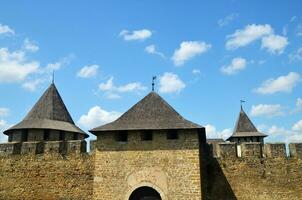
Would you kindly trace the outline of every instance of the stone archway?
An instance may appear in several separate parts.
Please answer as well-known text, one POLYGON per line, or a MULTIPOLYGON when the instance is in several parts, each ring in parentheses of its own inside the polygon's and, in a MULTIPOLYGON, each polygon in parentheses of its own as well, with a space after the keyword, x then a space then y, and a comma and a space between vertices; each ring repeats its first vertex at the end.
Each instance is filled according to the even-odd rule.
POLYGON ((162 200, 161 196, 160 196, 159 192, 158 192, 154 189, 151 187, 143 186, 138 188, 132 192, 129 198, 129 200, 162 200))

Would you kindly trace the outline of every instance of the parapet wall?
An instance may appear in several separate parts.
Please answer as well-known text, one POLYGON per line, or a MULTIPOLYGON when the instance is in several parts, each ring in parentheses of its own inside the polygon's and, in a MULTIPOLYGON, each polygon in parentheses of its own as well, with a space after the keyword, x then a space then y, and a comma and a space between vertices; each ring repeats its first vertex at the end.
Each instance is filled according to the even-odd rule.
POLYGON ((0 144, 0 156, 6 156, 22 154, 28 154, 32 155, 43 154, 58 153, 63 155, 68 154, 76 154, 85 153, 86 151, 86 141, 84 140, 69 140, 67 141, 42 141, 20 142, 9 142, 0 144))
POLYGON ((235 143, 229 142, 220 142, 218 143, 213 143, 209 144, 210 146, 210 153, 212 157, 219 158, 234 158, 238 157, 247 158, 302 158, 302 143, 292 143, 288 145, 289 154, 287 157, 286 148, 286 143, 270 143, 262 144, 258 142, 253 142, 243 143, 239 145, 235 143))

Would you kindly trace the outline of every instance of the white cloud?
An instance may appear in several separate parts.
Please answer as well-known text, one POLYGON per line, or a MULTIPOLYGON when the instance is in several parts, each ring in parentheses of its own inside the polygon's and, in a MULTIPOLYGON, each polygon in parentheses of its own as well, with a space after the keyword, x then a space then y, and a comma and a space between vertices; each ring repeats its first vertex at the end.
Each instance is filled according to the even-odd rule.
POLYGON ((268 52, 272 53, 273 54, 282 54, 285 48, 288 44, 288 41, 286 37, 272 34, 273 35, 269 35, 262 38, 262 43, 261 48, 266 48, 268 52))
POLYGON ((289 54, 289 57, 290 61, 294 61, 298 60, 296 61, 302 60, 302 48, 301 46, 298 50, 297 48, 297 51, 293 53, 289 54))
POLYGON ((153 54, 158 55, 163 58, 165 58, 164 54, 163 53, 156 50, 156 47, 153 43, 152 45, 148 45, 150 46, 145 47, 145 51, 150 54, 153 54))
POLYGON ((107 82, 99 84, 99 89, 106 92, 105 96, 110 99, 116 99, 120 98, 120 95, 117 93, 135 92, 139 92, 148 89, 139 82, 134 82, 123 85, 118 86, 114 85, 113 81, 114 77, 110 77, 107 81, 107 82))
POLYGON ((230 136, 232 135, 232 130, 230 129, 225 129, 221 131, 218 131, 215 126, 211 125, 212 124, 207 124, 206 126, 205 124, 207 138, 223 138, 225 140, 230 136))
POLYGON ((0 24, 0 35, 3 34, 9 34, 14 35, 15 33, 15 31, 7 25, 0 24))
POLYGON ((74 57, 75 56, 71 54, 67 56, 62 58, 58 61, 54 63, 50 63, 45 67, 43 72, 46 73, 52 73, 54 71, 60 70, 62 66, 69 64, 74 57))
POLYGON ((27 81, 23 83, 22 84, 22 88, 26 89, 27 90, 32 92, 36 90, 39 85, 45 81, 42 79, 35 79, 37 80, 27 81))
POLYGON ((39 46, 38 46, 32 41, 30 41, 27 37, 24 41, 24 44, 23 45, 24 49, 31 52, 35 52, 39 50, 39 46))
POLYGON ((82 68, 81 69, 77 74, 78 77, 85 78, 89 78, 97 75, 98 70, 99 66, 97 65, 92 65, 88 66, 85 66, 82 68))
POLYGON ((282 106, 279 104, 259 104, 257 105, 253 105, 250 113, 251 113, 252 116, 263 116, 270 117, 279 116, 283 114, 282 110, 282 106))
POLYGON ((1 107, 0 108, 0 114, 1 118, 3 116, 5 116, 9 115, 10 111, 10 109, 9 108, 1 107))
POLYGON ((178 66, 182 65, 187 61, 191 59, 196 56, 206 52, 207 51, 211 48, 211 44, 208 44, 204 42, 198 41, 184 41, 180 44, 180 48, 175 50, 173 55, 172 58, 173 61, 176 66, 178 66))
POLYGON ((198 69, 194 69, 193 68, 192 73, 196 75, 201 73, 202 72, 198 69))
POLYGON ((246 67, 247 62, 246 59, 239 57, 235 57, 237 58, 233 58, 231 64, 230 64, 226 66, 221 67, 221 72, 228 75, 232 75, 238 73, 240 71, 244 70, 246 67))
MULTIPOLYGON (((295 125, 291 128, 293 129, 286 129, 282 127, 279 127, 275 125, 274 125, 267 129, 267 132, 269 136, 267 139, 267 141, 280 142, 291 143, 298 142, 302 142, 302 135, 301 131, 295 130, 294 129, 295 125)), ((296 128, 298 128, 297 126, 296 128)))
POLYGON ((218 20, 217 23, 220 27, 222 27, 226 26, 232 21, 236 19, 239 15, 236 13, 231 13, 233 14, 227 15, 227 16, 223 18, 218 20))
POLYGON ((121 116, 121 114, 120 112, 112 111, 107 111, 98 106, 93 106, 95 107, 90 108, 87 114, 82 115, 78 121, 78 124, 86 128, 92 129, 93 128, 111 122, 115 120, 119 117, 121 116))
POLYGON ((126 30, 122 30, 119 35, 122 37, 123 37, 124 40, 128 41, 137 40, 141 40, 141 41, 146 39, 152 36, 152 32, 150 30, 146 29, 142 29, 140 30, 135 30, 131 32, 131 31, 126 30))
POLYGON ((255 89, 255 92, 262 94, 273 94, 279 92, 287 92, 287 93, 291 92, 294 87, 300 82, 301 78, 299 74, 295 72, 291 72, 287 75, 278 77, 279 78, 273 79, 274 78, 269 79, 262 83, 262 84, 259 88, 255 89))
POLYGON ((180 93, 186 86, 184 82, 178 77, 178 75, 171 73, 167 72, 160 76, 159 79, 159 92, 164 93, 180 93))
POLYGON ((302 120, 301 120, 297 122, 293 125, 292 130, 301 132, 302 135, 302 120))
POLYGON ((26 54, 22 51, 17 51, 11 52, 6 48, 0 48, 0 82, 8 82, 6 83, 18 82, 22 81, 29 75, 35 73, 39 70, 39 62, 33 61, 27 61, 25 55, 26 54))
POLYGON ((273 33, 273 31, 272 27, 268 24, 263 25, 251 24, 252 25, 248 25, 243 29, 236 30, 235 33, 232 34, 227 36, 226 49, 237 49, 237 48, 245 46, 263 37, 264 36, 269 35, 273 33))

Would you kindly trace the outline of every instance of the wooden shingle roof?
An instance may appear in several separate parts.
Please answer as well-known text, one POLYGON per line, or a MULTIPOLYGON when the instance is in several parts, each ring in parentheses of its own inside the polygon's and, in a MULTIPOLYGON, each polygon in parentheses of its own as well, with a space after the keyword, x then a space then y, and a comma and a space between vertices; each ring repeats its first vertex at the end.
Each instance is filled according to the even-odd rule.
POLYGON ((255 126, 249 118, 245 112, 241 106, 241 108, 240 112, 236 123, 235 128, 231 137, 226 140, 228 140, 233 137, 251 137, 256 136, 261 137, 265 137, 268 136, 264 134, 260 132, 259 132, 255 126))
POLYGON ((85 135, 86 138, 88 135, 74 124, 74 122, 67 109, 54 83, 52 83, 40 98, 38 101, 22 121, 14 126, 3 132, 8 135, 11 131, 21 129, 49 129, 60 130, 79 133, 85 135))
POLYGON ((113 122, 95 128, 89 131, 94 134, 96 134, 99 132, 113 131, 132 130, 153 130, 176 129, 198 129, 203 127, 196 124, 185 119, 177 112, 161 97, 155 92, 151 92, 145 97, 126 112, 119 118, 113 122))

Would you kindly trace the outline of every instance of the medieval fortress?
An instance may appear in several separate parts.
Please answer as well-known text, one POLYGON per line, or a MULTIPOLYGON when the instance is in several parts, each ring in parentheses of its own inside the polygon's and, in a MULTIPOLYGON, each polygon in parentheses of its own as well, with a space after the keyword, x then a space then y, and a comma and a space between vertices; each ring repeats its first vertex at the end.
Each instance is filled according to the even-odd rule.
POLYGON ((85 139, 89 136, 75 125, 54 83, 53 82, 22 121, 4 132, 8 137, 8 142, 0 145, 0 199, 6 200, 33 199, 84 200, 89 199, 112 200, 252 200, 279 200, 283 199, 302 200, 302 143, 293 143, 288 146, 289 156, 286 152, 286 147, 285 143, 271 144, 265 144, 264 139, 267 135, 258 131, 241 107, 239 116, 232 136, 225 141, 221 139, 206 139, 206 128, 185 119, 155 92, 151 92, 114 122, 91 129, 91 133, 97 136, 97 140, 90 142, 90 151, 87 152, 85 139))

